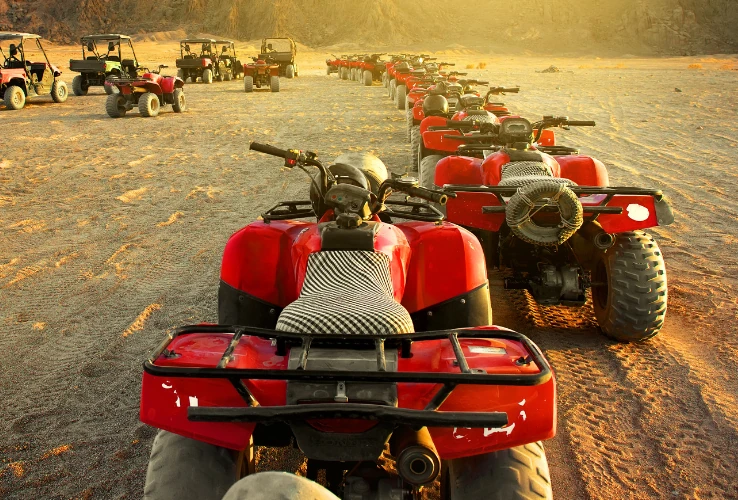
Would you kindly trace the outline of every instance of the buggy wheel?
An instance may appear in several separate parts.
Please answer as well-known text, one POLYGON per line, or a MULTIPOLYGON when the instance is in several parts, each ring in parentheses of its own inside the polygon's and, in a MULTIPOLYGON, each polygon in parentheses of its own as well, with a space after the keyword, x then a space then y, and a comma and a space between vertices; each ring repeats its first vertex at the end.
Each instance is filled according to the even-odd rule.
POLYGON ((84 80, 82 75, 78 75, 73 78, 72 86, 73 88, 73 92, 75 96, 85 96, 88 92, 88 88, 84 88, 84 80))
MULTIPOLYGON (((434 182, 436 166, 439 161, 445 157, 438 155, 431 155, 422 159, 418 167, 419 172, 418 177, 421 186, 428 189, 437 189, 434 182)), ((417 162, 417 155, 416 160, 417 162)))
POLYGON ((119 118, 125 115, 127 111, 126 104, 126 98, 120 94, 112 94, 107 97, 106 102, 105 108, 108 115, 113 118, 119 118))
POLYGON ((185 78, 184 73, 182 69, 178 69, 177 73, 177 77, 184 80, 185 78))
POLYGON ((12 85, 7 87, 4 95, 4 101, 6 108, 14 110, 19 110, 23 108, 26 100, 26 96, 22 88, 18 86, 12 85))
POLYGON ((403 84, 399 84, 401 85, 397 85, 395 92, 395 100, 397 107, 400 111, 405 109, 407 93, 407 87, 403 84))
POLYGON ((186 111, 186 98, 184 92, 182 88, 176 88, 173 93, 173 101, 172 105, 174 113, 180 113, 186 111))
POLYGON ((280 84, 279 77, 277 76, 271 76, 270 83, 270 88, 271 92, 279 92, 280 88, 280 84))
POLYGON ((160 110, 160 103, 159 99, 157 95, 151 92, 146 92, 140 96, 138 104, 139 110, 141 115, 145 117, 154 117, 158 115, 160 110))
POLYGON ((295 74, 295 67, 291 64, 286 67, 285 74, 286 78, 290 79, 294 78, 295 74))
POLYGON ((60 80, 55 80, 52 85, 51 90, 51 96, 53 101, 57 103, 62 103, 66 101, 68 97, 68 89, 66 83, 60 80))
POLYGON ((222 82, 224 80, 223 75, 222 73, 219 73, 216 78, 216 79, 218 82, 222 82))
POLYGON ((592 273, 592 297, 594 312, 600 327, 605 335, 621 342, 639 342, 644 341, 658 334, 663 325, 667 308, 667 277, 662 253, 652 236, 642 231, 634 231, 617 234, 614 245, 605 252, 599 252, 592 273))
POLYGON ((211 84, 213 81, 213 74, 211 69, 207 68, 203 70, 202 77, 202 82, 207 84, 211 84))
POLYGON ((234 453, 227 449, 201 442, 164 431, 160 431, 153 444, 147 471, 143 500, 199 499, 204 500, 221 500, 230 487, 237 481, 237 466, 234 453))
POLYGON ((232 77, 232 75, 231 71, 226 71, 224 75, 224 80, 227 81, 231 81, 232 77))
POLYGON ((419 167, 420 158, 419 157, 419 152, 421 147, 422 137, 420 133, 420 126, 413 126, 410 132, 410 136, 411 162, 413 170, 417 171, 419 167))
POLYGON ((372 86, 373 80, 373 76, 371 71, 367 70, 365 70, 363 74, 363 82, 365 86, 372 86))
POLYGON ((553 498, 548 466, 543 445, 537 442, 491 453, 447 461, 447 467, 441 484, 442 496, 446 500, 458 500, 492 498, 508 500, 521 500, 526 499, 549 500, 553 498))

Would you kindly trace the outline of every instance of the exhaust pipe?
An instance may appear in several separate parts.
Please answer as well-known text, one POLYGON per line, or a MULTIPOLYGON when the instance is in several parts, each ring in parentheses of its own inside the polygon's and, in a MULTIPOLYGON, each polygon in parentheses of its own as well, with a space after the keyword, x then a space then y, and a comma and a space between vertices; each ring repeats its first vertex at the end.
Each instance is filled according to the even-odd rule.
POLYGON ((615 238, 612 234, 605 232, 598 222, 588 222, 587 224, 583 225, 579 232, 587 239, 591 241, 594 246, 599 250, 604 251, 612 247, 615 242, 615 238))
POLYGON ((424 427, 417 431, 407 428, 400 429, 393 433, 397 468, 399 476, 406 482, 414 486, 429 484, 437 478, 441 469, 440 459, 427 427, 424 427))

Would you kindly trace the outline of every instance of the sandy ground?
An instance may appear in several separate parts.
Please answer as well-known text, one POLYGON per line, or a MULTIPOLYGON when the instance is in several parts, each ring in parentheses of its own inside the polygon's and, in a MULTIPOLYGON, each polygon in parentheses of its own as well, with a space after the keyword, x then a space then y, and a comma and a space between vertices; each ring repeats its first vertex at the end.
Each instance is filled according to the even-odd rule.
MULTIPOLYGON (((155 119, 143 119, 135 112, 117 121, 105 116, 102 90, 57 106, 48 98, 32 101, 21 112, 0 111, 4 136, 0 153, 0 498, 141 498, 149 449, 155 431, 137 422, 141 362, 169 328, 193 321, 215 321, 219 258, 227 237, 280 199, 304 198, 308 187, 301 172, 282 171, 278 161, 246 151, 250 140, 319 151, 327 159, 346 151, 375 151, 395 173, 404 171, 410 163, 403 113, 393 108, 382 87, 367 88, 324 75, 320 54, 305 54, 300 79, 283 81, 281 93, 243 93, 240 82, 186 85, 189 112, 179 115, 167 110, 155 119)), ((487 62, 487 68, 473 71, 499 85, 521 84, 521 94, 506 98, 511 109, 531 118, 550 113, 597 120, 598 127, 560 133, 560 139, 598 157, 608 165, 613 184, 663 188, 671 197, 677 222, 654 231, 667 260, 671 306, 664 331, 648 344, 635 346, 614 344, 597 333, 590 309, 539 308, 524 293, 502 291, 500 276, 491 274, 495 322, 528 334, 545 349, 559 380, 559 433, 546 446, 557 498, 737 498, 738 342, 735 336, 738 205, 732 192, 737 179, 736 58, 645 60, 494 58, 457 50, 442 55, 465 63, 487 62), (564 70, 556 74, 535 73, 552 63, 564 70)), ((148 42, 137 47, 141 60, 173 64, 174 44, 148 42)), ((66 61, 77 49, 56 46, 50 52, 55 61, 66 61)), ((296 470, 300 460, 281 460, 274 465, 296 470)))

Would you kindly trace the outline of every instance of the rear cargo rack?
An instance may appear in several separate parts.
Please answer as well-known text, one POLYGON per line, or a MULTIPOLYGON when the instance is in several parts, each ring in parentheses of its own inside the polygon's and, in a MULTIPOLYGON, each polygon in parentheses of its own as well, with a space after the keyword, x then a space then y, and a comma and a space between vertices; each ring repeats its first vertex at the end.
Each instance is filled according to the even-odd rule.
POLYGON ((551 371, 540 350, 524 335, 508 330, 460 329, 387 335, 365 334, 301 334, 251 327, 222 325, 192 325, 179 328, 170 333, 146 361, 143 366, 145 372, 156 377, 227 379, 246 403, 247 407, 188 407, 188 418, 193 421, 224 422, 301 421, 320 418, 351 418, 440 427, 501 427, 507 425, 507 414, 503 412, 441 412, 437 411, 458 385, 536 386, 547 383, 552 377, 551 371), (442 385, 423 410, 418 410, 370 404, 350 403, 334 403, 261 407, 244 383, 244 380, 272 380, 326 382, 425 383, 442 385), (459 339, 477 338, 512 340, 522 343, 529 355, 521 359, 523 364, 535 363, 540 372, 529 374, 489 374, 481 370, 470 369, 459 339), (187 367, 159 366, 155 364, 162 354, 166 355, 170 345, 176 338, 193 334, 233 334, 232 339, 215 367, 187 367), (409 357, 414 342, 449 340, 454 353, 459 373, 386 371, 385 348, 399 348, 403 357, 409 357), (277 355, 286 355, 287 347, 300 349, 298 366, 292 369, 247 369, 227 367, 238 344, 249 336, 273 341, 277 355), (375 349, 377 357, 377 371, 344 371, 310 370, 309 356, 311 346, 328 344, 344 347, 375 349))

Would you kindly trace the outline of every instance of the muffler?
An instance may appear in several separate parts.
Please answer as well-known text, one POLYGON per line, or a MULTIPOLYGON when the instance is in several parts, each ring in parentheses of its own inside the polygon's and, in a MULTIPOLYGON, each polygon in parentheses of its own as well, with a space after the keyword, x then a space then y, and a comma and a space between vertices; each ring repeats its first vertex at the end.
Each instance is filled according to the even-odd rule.
POLYGON ((587 239, 591 241, 594 246, 598 249, 604 251, 612 247, 615 242, 615 238, 612 234, 605 232, 598 222, 588 222, 582 226, 579 232, 587 239))
POLYGON ((428 484, 434 481, 439 475, 441 468, 440 459, 427 427, 424 427, 416 431, 409 428, 403 428, 396 430, 393 434, 393 443, 395 451, 397 471, 400 477, 406 482, 412 485, 417 486, 428 484))

